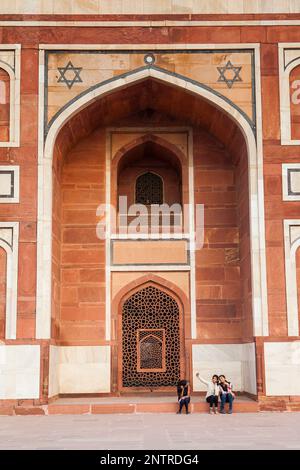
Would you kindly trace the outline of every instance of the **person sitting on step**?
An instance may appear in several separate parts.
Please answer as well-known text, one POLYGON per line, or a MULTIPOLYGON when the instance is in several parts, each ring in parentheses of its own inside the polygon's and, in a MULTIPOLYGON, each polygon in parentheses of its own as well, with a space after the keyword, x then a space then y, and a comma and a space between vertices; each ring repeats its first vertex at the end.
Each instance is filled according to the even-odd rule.
POLYGON ((218 414, 218 399, 220 392, 219 383, 219 379, 218 375, 214 374, 212 377, 211 381, 207 381, 200 376, 199 371, 198 373, 197 371, 196 376, 202 383, 206 385, 207 389, 206 398, 207 403, 209 403, 209 413, 212 414, 218 414))
POLYGON ((233 409, 233 401, 235 397, 233 390, 232 383, 228 380, 226 378, 223 374, 219 376, 220 395, 221 403, 220 412, 221 414, 225 414, 225 403, 228 402, 229 404, 229 409, 228 413, 232 415, 233 409))
POLYGON ((181 414, 183 406, 185 406, 186 412, 186 414, 189 414, 188 407, 190 400, 189 389, 189 385, 187 380, 182 380, 178 382, 177 388, 177 392, 179 407, 179 411, 178 409, 177 414, 181 414))

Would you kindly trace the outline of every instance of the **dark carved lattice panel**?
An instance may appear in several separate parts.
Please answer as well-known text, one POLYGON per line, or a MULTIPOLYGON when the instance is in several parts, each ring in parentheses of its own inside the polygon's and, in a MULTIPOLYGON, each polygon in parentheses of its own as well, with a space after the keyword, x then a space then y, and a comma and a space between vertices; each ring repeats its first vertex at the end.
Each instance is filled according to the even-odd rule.
POLYGON ((157 175, 151 172, 147 172, 139 176, 136 181, 136 203, 147 205, 156 204, 163 204, 163 186, 162 179, 157 175))
POLYGON ((148 329, 146 330, 138 330, 137 339, 137 368, 139 372, 148 371, 165 371, 165 334, 164 330, 152 329, 148 329))
POLYGON ((123 304, 122 325, 122 379, 123 387, 135 387, 142 386, 146 387, 167 386, 175 386, 180 378, 180 341, 179 318, 179 307, 174 299, 162 291, 152 286, 148 286, 134 294, 123 304), (156 339, 155 347, 151 346, 148 341, 148 347, 156 352, 151 360, 144 351, 139 350, 139 362, 138 359, 138 348, 137 341, 149 338, 149 330, 153 330, 152 338, 156 339), (141 355, 144 359, 144 365, 149 364, 162 364, 163 370, 155 371, 156 367, 151 367, 151 371, 145 371, 141 370, 141 355), (162 352, 162 358, 159 362, 159 351, 157 342, 162 340, 164 335, 164 340, 161 344, 162 352), (138 336, 143 332, 138 330, 148 330, 144 337, 138 336))

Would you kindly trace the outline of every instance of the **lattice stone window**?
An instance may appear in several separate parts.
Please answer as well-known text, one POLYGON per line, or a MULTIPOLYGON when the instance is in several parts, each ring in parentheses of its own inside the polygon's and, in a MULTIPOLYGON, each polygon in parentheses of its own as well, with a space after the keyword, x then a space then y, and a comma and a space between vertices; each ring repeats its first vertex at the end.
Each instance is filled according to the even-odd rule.
POLYGON ((165 365, 165 329, 138 329, 137 332, 137 368, 138 372, 153 372, 158 371, 163 372, 166 370, 165 365))
POLYGON ((122 316, 122 387, 154 387, 175 386, 180 378, 180 341, 179 308, 177 302, 170 295, 151 285, 136 292, 124 302, 122 316), (146 369, 141 367, 149 367, 155 365, 163 368, 156 368, 146 369))
POLYGON ((136 203, 141 204, 147 205, 156 204, 163 204, 163 183, 161 177, 151 172, 147 172, 139 176, 136 181, 136 198, 135 196, 136 203))

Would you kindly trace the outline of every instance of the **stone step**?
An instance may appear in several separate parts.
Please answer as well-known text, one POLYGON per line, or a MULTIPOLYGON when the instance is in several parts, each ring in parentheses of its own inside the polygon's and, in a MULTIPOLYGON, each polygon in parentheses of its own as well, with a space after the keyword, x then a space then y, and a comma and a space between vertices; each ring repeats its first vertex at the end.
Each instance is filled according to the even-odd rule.
MULTIPOLYGON (((30 403, 17 404, 12 402, 4 406, 0 404, 0 415, 27 415, 92 414, 113 414, 156 413, 175 413, 178 409, 178 405, 173 396, 155 396, 153 395, 145 396, 102 397, 90 398, 86 397, 72 398, 59 398, 48 404, 41 405, 30 403)), ((281 400, 265 401, 257 402, 245 396, 241 395, 236 397, 234 404, 234 413, 254 413, 260 411, 296 411, 300 410, 300 402, 295 401, 286 403, 281 400)), ((192 413, 208 413, 209 407, 203 397, 193 396, 189 408, 192 413)), ((226 411, 228 408, 228 404, 226 404, 226 411)))
MULTIPOLYGON (((166 401, 159 400, 158 396, 156 400, 140 400, 138 401, 130 400, 126 402, 122 401, 109 401, 103 400, 103 402, 87 401, 81 403, 77 400, 72 401, 58 400, 52 403, 44 405, 28 406, 24 405, 20 406, 13 404, 0 405, 0 415, 56 415, 71 414, 75 415, 84 414, 118 414, 151 413, 176 413, 178 406, 176 402, 166 401)), ((257 402, 253 400, 236 399, 234 403, 234 413, 251 413, 272 411, 273 412, 293 412, 300 411, 300 401, 289 402, 281 401, 265 401, 257 402)), ((208 404, 203 401, 195 401, 191 403, 189 408, 192 413, 208 413, 209 409, 208 404)), ((226 412, 228 409, 228 404, 226 404, 226 412)))
MULTIPOLYGON (((176 413, 178 406, 176 402, 158 402, 118 403, 105 403, 101 404, 97 403, 75 404, 57 404, 53 403, 48 405, 47 410, 48 414, 117 414, 140 413, 176 413)), ((259 406, 257 402, 253 401, 249 401, 245 402, 236 402, 234 405, 234 412, 238 413, 255 412, 259 412, 259 406)), ((208 404, 204 402, 199 402, 197 403, 191 403, 190 408, 191 413, 208 413, 208 404)), ((228 406, 226 405, 226 411, 228 406)))

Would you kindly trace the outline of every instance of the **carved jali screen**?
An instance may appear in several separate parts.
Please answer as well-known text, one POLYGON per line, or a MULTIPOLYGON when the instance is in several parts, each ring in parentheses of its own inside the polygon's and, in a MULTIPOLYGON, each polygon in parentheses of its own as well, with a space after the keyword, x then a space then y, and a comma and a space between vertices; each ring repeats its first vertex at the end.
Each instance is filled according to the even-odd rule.
POLYGON ((122 321, 122 381, 123 387, 150 387, 172 386, 176 385, 180 377, 180 342, 179 319, 179 308, 175 300, 164 292, 152 286, 147 286, 134 294, 123 304, 122 321))
POLYGON ((163 204, 163 186, 162 179, 157 175, 151 172, 147 172, 139 176, 136 181, 136 203, 148 205, 155 204, 163 204))

